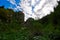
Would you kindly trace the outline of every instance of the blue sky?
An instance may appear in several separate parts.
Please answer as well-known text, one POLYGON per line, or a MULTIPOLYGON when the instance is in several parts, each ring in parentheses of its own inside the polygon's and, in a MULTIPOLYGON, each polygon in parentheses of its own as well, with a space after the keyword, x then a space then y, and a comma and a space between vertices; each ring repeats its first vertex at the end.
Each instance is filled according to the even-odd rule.
POLYGON ((9 2, 6 0, 0 0, 0 6, 5 6, 3 7, 8 8, 10 6, 10 2, 9 2))
POLYGON ((15 1, 16 5, 17 4, 21 1, 19 0, 9 0, 10 1, 6 0, 0 0, 0 6, 4 6, 6 8, 12 7, 12 8, 16 7, 13 3, 15 2, 13 1, 15 1), (12 3, 10 2, 14 2, 12 3))

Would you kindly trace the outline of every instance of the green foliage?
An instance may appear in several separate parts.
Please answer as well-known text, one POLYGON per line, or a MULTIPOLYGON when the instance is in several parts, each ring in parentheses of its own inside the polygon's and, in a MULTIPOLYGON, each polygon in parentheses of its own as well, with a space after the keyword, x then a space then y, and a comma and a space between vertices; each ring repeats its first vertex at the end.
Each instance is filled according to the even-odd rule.
POLYGON ((6 9, 2 6, 1 8, 0 6, 0 40, 58 40, 59 39, 60 40, 59 37, 60 39, 60 5, 58 5, 58 7, 54 10, 56 11, 51 14, 39 20, 35 20, 31 18, 29 19, 25 22, 24 21, 24 15, 21 11, 17 12, 15 12, 11 9, 6 9))

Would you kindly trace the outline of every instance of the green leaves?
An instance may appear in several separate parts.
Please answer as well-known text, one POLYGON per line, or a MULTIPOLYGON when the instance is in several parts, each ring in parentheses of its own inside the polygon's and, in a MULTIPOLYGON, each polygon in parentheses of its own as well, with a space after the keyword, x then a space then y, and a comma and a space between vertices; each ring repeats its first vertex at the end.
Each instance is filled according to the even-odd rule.
POLYGON ((60 37, 59 34, 60 36, 60 13, 59 9, 60 11, 60 6, 58 6, 56 10, 55 8, 55 12, 39 20, 35 20, 31 18, 29 19, 25 22, 24 21, 24 14, 21 12, 14 12, 14 11, 10 9, 6 9, 2 7, 0 9, 0 40, 54 40, 60 37), (57 36, 57 34, 58 34, 58 35, 57 36))

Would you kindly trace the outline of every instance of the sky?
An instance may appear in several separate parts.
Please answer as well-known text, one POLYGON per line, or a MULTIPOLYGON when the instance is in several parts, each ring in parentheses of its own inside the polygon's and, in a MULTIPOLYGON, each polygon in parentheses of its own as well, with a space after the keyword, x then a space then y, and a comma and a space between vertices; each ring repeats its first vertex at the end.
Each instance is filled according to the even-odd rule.
POLYGON ((20 4, 17 4, 21 1, 19 0, 0 0, 0 6, 4 6, 4 8, 12 8, 13 9, 17 7, 15 6, 20 4))
POLYGON ((24 21, 25 21, 30 18, 33 18, 35 20, 42 19, 40 18, 46 17, 44 16, 51 14, 49 13, 54 12, 54 8, 56 8, 58 4, 58 1, 60 1, 60 0, 4 0, 0 0, 0 6, 4 6, 5 8, 9 8, 14 10, 15 11, 23 11, 24 15, 24 21))
POLYGON ((0 6, 5 6, 3 7, 8 8, 11 4, 6 0, 0 0, 0 6))

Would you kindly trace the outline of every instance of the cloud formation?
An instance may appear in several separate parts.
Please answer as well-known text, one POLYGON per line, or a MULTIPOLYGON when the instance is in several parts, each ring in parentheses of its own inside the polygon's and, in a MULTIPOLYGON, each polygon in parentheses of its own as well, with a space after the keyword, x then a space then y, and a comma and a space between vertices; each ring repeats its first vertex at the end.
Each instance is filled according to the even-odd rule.
POLYGON ((58 4, 58 1, 60 1, 60 0, 37 0, 38 1, 34 0, 22 0, 21 3, 21 7, 23 10, 24 16, 25 14, 24 21, 25 21, 30 18, 33 18, 35 20, 42 19, 40 18, 46 17, 44 16, 51 14, 49 13, 54 12, 54 8, 56 8, 58 4))
POLYGON ((16 2, 15 0, 6 0, 8 1, 12 4, 14 4, 15 6, 16 2))
MULTIPOLYGON (((24 14, 24 21, 27 21, 27 19, 32 18, 35 20, 42 19, 40 18, 46 17, 44 16, 51 14, 49 13, 54 12, 54 8, 56 8, 58 4, 58 1, 60 1, 60 0, 24 0, 20 0, 20 4, 19 2, 17 5, 15 0, 8 0, 9 2, 16 6, 14 9, 14 10, 18 10, 23 12, 24 14)), ((17 1, 18 1, 19 0, 17 0, 17 1)))

